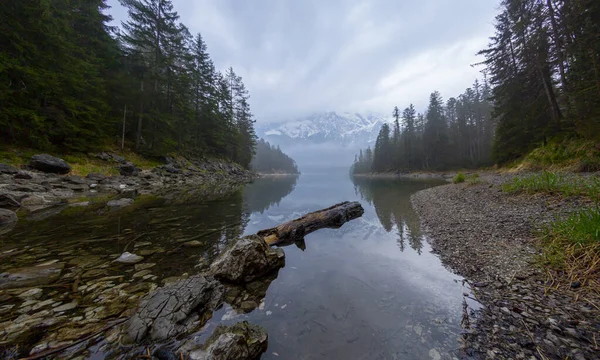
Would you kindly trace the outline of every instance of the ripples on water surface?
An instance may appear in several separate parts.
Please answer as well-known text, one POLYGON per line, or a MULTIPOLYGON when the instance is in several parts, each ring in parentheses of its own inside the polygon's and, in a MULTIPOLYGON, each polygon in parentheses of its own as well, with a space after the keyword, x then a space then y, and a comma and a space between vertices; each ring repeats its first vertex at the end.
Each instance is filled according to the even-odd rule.
MULTIPOLYGON (((135 208, 103 213, 96 209, 80 210, 67 209, 62 215, 33 223, 22 222, 0 242, 2 252, 18 245, 29 249, 18 255, 2 259, 1 270, 12 267, 30 266, 45 261, 59 260, 66 263, 64 274, 59 283, 69 284, 80 276, 81 287, 103 278, 118 276, 131 287, 149 284, 160 285, 165 278, 196 273, 226 246, 227 240, 273 226, 338 202, 349 200, 359 200, 365 209, 364 215, 338 229, 324 229, 308 235, 303 245, 286 247, 286 265, 270 284, 260 306, 247 314, 228 305, 216 313, 204 329, 209 332, 221 321, 225 323, 247 320, 265 327, 269 334, 269 348, 262 359, 447 359, 458 346, 463 299, 460 278, 445 270, 430 248, 421 232, 417 216, 411 207, 409 197, 413 192, 440 184, 434 181, 407 181, 392 179, 349 178, 345 172, 334 173, 305 173, 298 178, 286 177, 260 179, 237 192, 210 200, 199 200, 190 192, 173 194, 167 199, 146 199, 136 204, 135 208), (125 250, 145 255, 144 263, 155 264, 141 275, 131 268, 113 265, 109 262, 125 250), (97 264, 86 267, 80 264, 91 262, 97 264)), ((45 288, 44 296, 66 303, 58 289, 45 288)), ((71 316, 87 311, 80 306, 71 316)))

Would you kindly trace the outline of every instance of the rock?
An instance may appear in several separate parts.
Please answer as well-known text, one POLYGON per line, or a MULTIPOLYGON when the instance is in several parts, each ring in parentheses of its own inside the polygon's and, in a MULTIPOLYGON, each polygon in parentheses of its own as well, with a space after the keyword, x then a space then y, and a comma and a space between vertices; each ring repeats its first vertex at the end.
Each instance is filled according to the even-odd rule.
POLYGON ((56 196, 48 194, 42 195, 32 195, 25 198, 21 200, 21 206, 32 212, 48 208, 57 205, 61 204, 65 202, 65 200, 61 199, 56 196))
POLYGON ((147 269, 146 270, 142 270, 135 273, 132 276, 133 279, 140 278, 152 273, 152 271, 147 269))
POLYGON ((244 301, 240 304, 240 308, 244 313, 248 313, 252 311, 258 307, 258 305, 256 302, 252 301, 244 301))
POLYGON ((121 198, 135 199, 136 198, 138 194, 138 190, 134 188, 126 188, 121 190, 120 195, 121 198))
POLYGON ((29 300, 34 299, 39 299, 42 295, 43 294, 43 290, 39 288, 32 288, 18 295, 21 298, 29 300))
POLYGON ((10 269, 0 274, 0 289, 4 289, 35 286, 48 284, 52 283, 58 279, 64 267, 64 263, 57 263, 49 265, 10 269))
POLYGON ((278 269, 285 265, 285 254, 281 248, 274 249, 270 248, 262 238, 256 235, 251 235, 239 239, 216 259, 210 267, 210 272, 216 278, 227 282, 236 283, 245 283, 253 281, 278 269))
POLYGON ((6 209, 0 208, 0 226, 16 223, 18 220, 16 213, 10 210, 6 209))
POLYGON ((101 181, 107 178, 108 177, 104 175, 99 173, 90 173, 85 177, 88 179, 94 181, 101 181))
POLYGON ((140 169, 135 166, 136 165, 130 162, 125 163, 118 166, 119 173, 123 176, 135 176, 139 174, 140 170, 140 169))
POLYGON ((163 347, 160 348, 154 351, 153 356, 157 358, 159 360, 180 360, 180 357, 173 352, 173 351, 163 347))
POLYGON ((203 245, 202 242, 201 242, 197 240, 194 240, 190 241, 183 243, 183 246, 188 247, 199 247, 203 245))
POLYGON ((202 318, 204 313, 213 311, 220 302, 223 292, 223 286, 217 281, 211 278, 207 278, 201 275, 197 275, 164 286, 147 295, 140 303, 137 311, 128 322, 126 326, 127 337, 132 341, 140 342, 147 338, 154 342, 170 339, 190 330, 185 322, 193 315, 197 314, 202 318))
POLYGON ((113 261, 116 262, 127 264, 133 264, 141 262, 144 258, 141 256, 127 252, 123 252, 117 259, 113 261))
POLYGON ((580 287, 581 286, 581 282, 577 281, 573 281, 570 286, 572 287, 570 288, 576 289, 580 287))
POLYGON ((112 207, 123 207, 131 205, 134 203, 134 200, 129 198, 120 198, 122 199, 112 200, 111 200, 107 202, 107 206, 112 207))
POLYGON ((170 164, 165 164, 167 165, 162 166, 162 170, 163 169, 167 172, 173 174, 178 174, 182 172, 181 169, 176 168, 174 165, 170 164))
POLYGON ((140 271, 152 268, 153 267, 157 264, 155 263, 143 263, 141 264, 136 264, 134 267, 135 271, 140 271))
POLYGON ((250 360, 257 359, 267 350, 268 344, 268 336, 266 330, 257 326, 244 321, 229 327, 219 325, 203 347, 200 349, 192 351, 189 355, 191 360, 250 360))
POLYGON ((1 164, 0 162, 0 173, 3 174, 8 174, 10 175, 15 174, 19 171, 18 170, 16 167, 6 164, 1 164))
POLYGON ((84 207, 89 206, 90 202, 88 201, 82 201, 84 202, 79 202, 69 203, 69 206, 74 207, 84 207))
POLYGON ((21 206, 20 202, 12 195, 10 194, 0 194, 0 208, 17 208, 21 206))
POLYGON ((20 179, 29 180, 34 178, 34 174, 33 173, 28 171, 21 170, 14 174, 14 178, 16 179, 20 179))
POLYGON ((75 175, 71 175, 64 178, 64 181, 74 184, 83 185, 87 185, 87 181, 83 178, 79 176, 75 175))
POLYGON ((46 154, 40 154, 38 155, 34 155, 31 160, 30 165, 32 168, 43 172, 61 174, 65 174, 71 171, 71 167, 63 160, 59 158, 46 154))
POLYGON ((65 304, 59 306, 54 308, 53 311, 57 313, 60 312, 68 311, 74 309, 78 306, 78 302, 74 301, 73 302, 65 304))
POLYGON ((432 360, 441 360, 441 355, 437 349, 433 349, 433 348, 429 350, 429 355, 432 360))

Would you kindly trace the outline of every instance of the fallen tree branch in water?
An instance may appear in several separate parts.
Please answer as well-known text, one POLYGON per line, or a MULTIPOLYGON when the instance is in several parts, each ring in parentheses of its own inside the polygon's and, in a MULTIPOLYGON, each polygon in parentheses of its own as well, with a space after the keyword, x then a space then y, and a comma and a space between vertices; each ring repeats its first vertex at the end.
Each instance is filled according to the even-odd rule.
POLYGON ((270 245, 286 245, 303 240, 304 236, 321 228, 339 228, 345 223, 361 216, 365 212, 359 202, 350 202, 346 201, 332 206, 328 208, 309 213, 297 219, 281 224, 276 227, 262 230, 257 232, 257 235, 261 237, 270 245))

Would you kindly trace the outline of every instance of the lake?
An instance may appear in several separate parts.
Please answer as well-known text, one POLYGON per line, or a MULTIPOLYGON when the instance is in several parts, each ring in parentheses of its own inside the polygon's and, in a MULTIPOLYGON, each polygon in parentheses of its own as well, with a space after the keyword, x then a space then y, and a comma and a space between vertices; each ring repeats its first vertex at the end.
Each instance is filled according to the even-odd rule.
MULTIPOLYGON (((163 197, 142 198, 130 209, 109 211, 105 208, 65 209, 60 215, 20 222, 14 230, 0 240, 1 254, 17 254, 3 257, 0 270, 59 261, 66 265, 56 286, 42 287, 43 295, 39 300, 53 299, 47 306, 52 317, 51 309, 77 301, 77 308, 57 315, 79 320, 71 325, 100 326, 102 320, 119 315, 125 308, 99 310, 96 299, 117 286, 125 293, 142 295, 170 278, 200 272, 235 237, 253 233, 342 201, 359 201, 365 209, 364 215, 336 229, 323 229, 307 235, 303 244, 285 246, 286 266, 265 281, 250 297, 258 306, 224 305, 196 336, 199 342, 219 323, 231 324, 244 319, 265 327, 269 335, 269 347, 262 359, 451 359, 458 351, 465 289, 460 277, 449 272, 433 254, 410 202, 410 195, 417 191, 444 183, 439 181, 360 178, 352 178, 344 171, 307 171, 298 177, 279 177, 261 178, 243 188, 228 194, 197 195, 191 190, 170 193, 163 197), (143 266, 135 268, 111 263, 124 250, 145 256, 143 266), (76 280, 79 287, 78 296, 57 288, 63 283, 68 289, 76 280)), ((20 314, 31 316, 43 308, 9 293, 0 304, 22 310, 20 314)), ((52 334, 25 335, 20 340, 39 343, 61 340, 52 334)), ((97 346, 83 351, 84 356, 96 358, 119 354, 119 350, 108 353, 97 346)))

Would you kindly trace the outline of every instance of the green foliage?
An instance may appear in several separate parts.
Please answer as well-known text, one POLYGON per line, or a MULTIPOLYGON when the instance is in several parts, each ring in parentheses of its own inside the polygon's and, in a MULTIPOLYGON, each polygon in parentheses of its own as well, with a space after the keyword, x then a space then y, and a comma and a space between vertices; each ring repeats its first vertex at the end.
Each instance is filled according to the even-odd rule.
MULTIPOLYGON (((488 48, 479 53, 486 56, 485 62, 492 86, 492 98, 494 106, 494 116, 498 121, 492 154, 495 161, 505 164, 522 157, 534 149, 547 146, 548 141, 558 135, 576 136, 583 139, 597 141, 600 137, 600 70, 598 38, 600 30, 595 19, 600 17, 600 1, 576 0, 566 2, 527 0, 502 0, 500 13, 496 18, 496 31, 488 48)), ((597 165, 593 158, 584 159, 584 165, 594 169, 597 165)), ((554 159, 545 157, 551 164, 567 160, 561 157, 554 159)))
POLYGON ((574 171, 587 172, 600 171, 600 149, 594 141, 572 138, 568 138, 561 141, 550 141, 547 145, 538 147, 529 153, 519 164, 525 168, 538 169, 540 168, 549 169, 553 168, 574 171))
POLYGON ((481 181, 478 173, 476 173, 469 176, 468 177, 468 181, 469 185, 475 185, 480 183, 481 181))
POLYGON ((565 196, 585 196, 596 200, 600 199, 600 178, 593 176, 584 177, 571 174, 544 171, 539 173, 523 176, 515 177, 512 182, 507 183, 503 185, 503 190, 507 192, 544 193, 564 195, 565 196))
POLYGON ((453 183, 456 184, 465 182, 466 179, 464 174, 462 172, 458 172, 453 179, 453 183))
POLYGON ((598 276, 600 272, 600 208, 597 206, 592 208, 583 209, 572 214, 565 219, 557 219, 546 227, 540 232, 540 240, 541 252, 540 259, 543 264, 565 272, 571 281, 576 281, 600 284, 598 282, 598 276))
POLYGON ((481 84, 477 81, 457 98, 451 98, 444 104, 438 91, 431 93, 426 114, 417 114, 412 103, 400 113, 398 107, 394 108, 392 114, 395 119, 392 131, 387 123, 380 130, 372 157, 366 156, 366 151, 357 155, 352 169, 352 173, 361 173, 395 171, 408 171, 429 169, 438 170, 450 168, 471 168, 490 164, 491 146, 495 126, 491 114, 492 105, 489 100, 490 88, 487 82, 481 84))
POLYGON ((280 150, 279 146, 273 146, 261 138, 256 145, 256 153, 251 163, 251 168, 256 172, 268 174, 280 173, 291 174, 298 174, 299 172, 298 168, 294 160, 280 150))
MULTIPOLYGON (((72 0, 26 0, 0 2, 0 114, 0 142, 52 152, 67 153, 83 153, 112 146, 124 136, 126 144, 134 144, 137 152, 152 155, 177 154, 226 157, 248 167, 252 158, 256 141, 253 118, 248 102, 249 96, 240 77, 230 68, 225 76, 216 71, 200 35, 193 37, 179 19, 170 0, 121 0, 130 15, 121 32, 109 27, 105 0, 76 1, 72 0)), ((84 164, 81 173, 91 170, 91 164, 84 164)))

